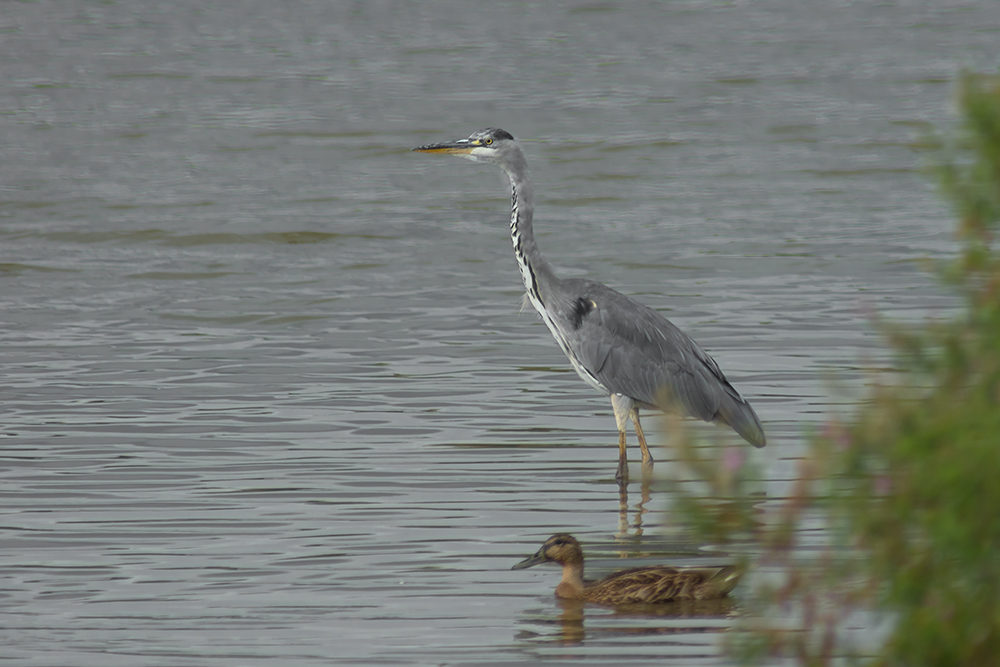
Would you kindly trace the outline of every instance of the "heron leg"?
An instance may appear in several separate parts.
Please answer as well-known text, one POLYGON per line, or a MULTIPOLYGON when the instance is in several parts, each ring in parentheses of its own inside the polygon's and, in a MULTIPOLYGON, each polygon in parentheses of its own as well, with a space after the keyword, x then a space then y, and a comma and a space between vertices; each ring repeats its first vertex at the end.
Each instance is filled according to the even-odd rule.
POLYGON ((639 442, 642 453, 642 460, 644 465, 652 464, 653 459, 649 451, 645 437, 639 421, 639 417, 638 408, 633 406, 629 414, 634 426, 639 442))
POLYGON ((615 478, 620 482, 627 482, 629 477, 626 452, 626 435, 624 431, 619 431, 619 461, 615 478))
POLYGON ((626 430, 630 413, 634 407, 634 403, 631 398, 618 394, 611 394, 611 400, 618 428, 619 436, 619 462, 616 477, 620 482, 628 479, 628 475, 626 445, 626 430))

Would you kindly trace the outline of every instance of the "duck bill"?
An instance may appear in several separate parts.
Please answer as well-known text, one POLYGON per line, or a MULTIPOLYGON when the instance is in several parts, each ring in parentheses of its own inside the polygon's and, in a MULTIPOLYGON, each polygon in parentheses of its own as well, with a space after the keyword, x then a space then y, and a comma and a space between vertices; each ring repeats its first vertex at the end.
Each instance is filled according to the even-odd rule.
POLYGON ((462 155, 469 154, 476 146, 466 138, 461 140, 425 145, 412 149, 412 151, 417 152, 445 154, 457 154, 462 155))
POLYGON ((512 566, 511 570, 523 569, 531 567, 548 561, 544 555, 543 550, 540 550, 533 555, 512 566))

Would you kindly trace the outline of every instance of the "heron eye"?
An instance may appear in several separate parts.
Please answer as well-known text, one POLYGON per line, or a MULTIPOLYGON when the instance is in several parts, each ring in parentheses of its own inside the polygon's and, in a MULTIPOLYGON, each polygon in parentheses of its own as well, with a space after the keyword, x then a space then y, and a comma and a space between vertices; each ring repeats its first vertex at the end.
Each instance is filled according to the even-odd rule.
POLYGON ((490 145, 493 143, 493 139, 492 138, 488 138, 484 141, 485 145, 490 145))

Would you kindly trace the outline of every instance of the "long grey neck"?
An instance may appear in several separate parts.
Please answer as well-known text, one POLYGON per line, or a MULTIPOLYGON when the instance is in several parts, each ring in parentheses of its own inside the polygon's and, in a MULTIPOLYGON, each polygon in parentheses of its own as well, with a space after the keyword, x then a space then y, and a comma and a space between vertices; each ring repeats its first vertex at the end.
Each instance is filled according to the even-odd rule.
POLYGON ((510 227, 511 237, 515 255, 529 299, 537 310, 542 313, 548 290, 558 281, 551 265, 542 254, 535 241, 532 228, 534 201, 534 188, 528 177, 526 164, 522 154, 518 151, 505 169, 510 180, 512 200, 510 227))

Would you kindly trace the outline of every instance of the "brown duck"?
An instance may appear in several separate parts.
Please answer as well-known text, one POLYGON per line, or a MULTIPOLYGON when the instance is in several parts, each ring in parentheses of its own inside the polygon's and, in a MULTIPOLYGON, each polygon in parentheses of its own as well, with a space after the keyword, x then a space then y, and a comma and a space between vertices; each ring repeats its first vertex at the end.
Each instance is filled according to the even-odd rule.
POLYGON ((655 566, 632 568, 615 573, 597 581, 587 581, 583 579, 584 561, 582 550, 577 540, 569 534, 556 534, 549 538, 534 555, 514 565, 511 569, 521 569, 551 561, 563 565, 562 579, 554 593, 559 597, 609 605, 668 602, 675 600, 698 600, 724 597, 734 588, 743 571, 735 566, 678 568, 666 566, 655 566))

